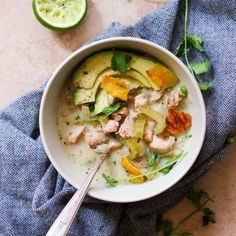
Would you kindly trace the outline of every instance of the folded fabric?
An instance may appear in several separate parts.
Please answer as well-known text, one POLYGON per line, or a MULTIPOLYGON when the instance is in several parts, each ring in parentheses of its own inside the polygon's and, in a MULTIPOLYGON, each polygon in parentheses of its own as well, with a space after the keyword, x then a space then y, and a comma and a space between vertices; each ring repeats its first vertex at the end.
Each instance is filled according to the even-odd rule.
MULTIPOLYGON (((209 169, 225 152, 225 141, 228 136, 236 133, 236 98, 235 93, 236 83, 235 58, 236 34, 236 0, 192 0, 190 4, 189 17, 189 33, 197 34, 205 39, 204 46, 213 65, 214 81, 214 89, 210 92, 204 92, 207 116, 207 129, 205 141, 201 152, 196 162, 187 175, 169 190, 157 196, 147 200, 129 204, 114 204, 100 201, 87 197, 84 202, 70 230, 69 235, 103 236, 120 235, 155 235, 158 216, 182 198, 193 182, 209 169)), ((44 86, 18 99, 0 112, 0 235, 45 235, 50 226, 75 191, 56 171, 50 163, 43 148, 39 132, 38 117, 40 102, 44 87, 44 86)), ((143 38, 157 43, 174 52, 178 44, 183 38, 184 1, 176 0, 171 0, 163 7, 145 16, 133 25, 123 26, 118 23, 114 23, 103 33, 93 40, 98 40, 114 36, 126 36, 143 38)), ((198 59, 197 55, 192 54, 192 58, 198 59)))

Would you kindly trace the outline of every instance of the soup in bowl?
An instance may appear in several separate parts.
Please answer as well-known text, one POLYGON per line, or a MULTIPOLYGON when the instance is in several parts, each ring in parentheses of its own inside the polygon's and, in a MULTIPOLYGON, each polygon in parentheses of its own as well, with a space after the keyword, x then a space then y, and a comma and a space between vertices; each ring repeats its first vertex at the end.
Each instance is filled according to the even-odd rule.
POLYGON ((42 101, 40 113, 40 127, 43 143, 50 160, 61 175, 71 184, 77 188, 84 179, 97 159, 104 154, 108 156, 95 177, 88 194, 99 199, 116 202, 129 202, 141 200, 154 196, 166 190, 179 180, 189 169, 196 159, 203 142, 205 131, 205 109, 201 93, 196 82, 182 62, 167 50, 153 43, 144 40, 131 38, 113 38, 97 42, 81 48, 70 56, 54 73, 45 90, 42 101))

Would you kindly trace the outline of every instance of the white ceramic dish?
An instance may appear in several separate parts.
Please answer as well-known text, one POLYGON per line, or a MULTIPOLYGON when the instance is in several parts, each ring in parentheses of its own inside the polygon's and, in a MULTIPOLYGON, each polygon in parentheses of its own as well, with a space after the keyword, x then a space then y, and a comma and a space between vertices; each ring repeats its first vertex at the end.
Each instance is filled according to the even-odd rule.
POLYGON ((151 181, 146 182, 142 184, 136 184, 119 185, 116 187, 107 187, 103 184, 93 183, 88 193, 92 197, 103 200, 113 202, 132 202, 146 199, 152 197, 161 193, 169 188, 181 179, 191 167, 195 161, 199 153, 202 146, 205 134, 206 119, 204 102, 201 93, 195 80, 185 65, 175 56, 169 51, 158 45, 145 40, 133 38, 124 38, 120 37, 103 40, 97 42, 80 48, 65 60, 56 70, 49 81, 43 95, 40 111, 40 130, 43 144, 50 160, 56 169, 64 179, 77 189, 85 176, 78 171, 78 167, 67 157, 65 151, 60 143, 57 132, 56 117, 59 95, 68 77, 81 60, 91 54, 101 50, 115 48, 120 48, 139 51, 155 57, 175 72, 180 79, 181 83, 187 86, 192 104, 188 111, 192 116, 192 127, 191 129, 192 137, 186 144, 185 149, 188 153, 186 157, 180 162, 176 164, 169 174, 157 178, 151 181))

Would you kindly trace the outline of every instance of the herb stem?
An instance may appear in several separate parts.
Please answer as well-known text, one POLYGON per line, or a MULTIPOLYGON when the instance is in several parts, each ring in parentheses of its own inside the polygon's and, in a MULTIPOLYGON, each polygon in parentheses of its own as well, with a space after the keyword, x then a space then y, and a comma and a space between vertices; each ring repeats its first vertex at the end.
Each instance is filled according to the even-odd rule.
POLYGON ((200 208, 198 208, 187 215, 181 220, 180 221, 174 228, 173 230, 174 232, 182 225, 186 222, 187 222, 189 218, 190 218, 197 213, 201 211, 202 211, 203 207, 207 204, 210 199, 207 200, 202 204, 200 208))
POLYGON ((194 73, 190 65, 187 54, 187 42, 188 44, 187 39, 188 23, 188 13, 189 1, 187 0, 185 0, 185 14, 184 29, 184 54, 185 60, 190 71, 194 77, 195 77, 194 73))

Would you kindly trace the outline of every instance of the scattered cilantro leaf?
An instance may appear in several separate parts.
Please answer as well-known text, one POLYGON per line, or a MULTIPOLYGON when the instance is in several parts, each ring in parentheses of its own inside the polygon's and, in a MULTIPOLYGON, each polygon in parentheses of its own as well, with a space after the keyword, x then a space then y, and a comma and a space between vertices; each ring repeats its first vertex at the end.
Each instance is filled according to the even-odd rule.
POLYGON ((185 153, 184 155, 182 151, 180 154, 178 154, 166 161, 165 165, 160 168, 159 168, 158 172, 165 174, 169 173, 170 171, 176 163, 186 155, 185 153))
POLYGON ((190 200, 193 205, 194 205, 196 209, 201 209, 203 205, 204 205, 209 201, 214 201, 209 197, 208 193, 203 190, 199 189, 201 190, 196 191, 192 189, 191 189, 186 196, 188 200, 190 200))
POLYGON ((75 120, 79 120, 80 119, 80 115, 78 113, 75 117, 75 120))
POLYGON ((160 223, 159 228, 163 233, 163 236, 171 236, 173 232, 174 228, 173 230, 173 222, 167 219, 162 219, 160 223))
POLYGON ((203 210, 202 225, 203 227, 209 224, 210 223, 214 223, 216 222, 215 218, 215 214, 212 210, 208 208, 204 208, 203 210))
POLYGON ((199 36, 195 34, 191 35, 188 34, 187 37, 188 43, 199 51, 202 52, 204 51, 203 43, 203 39, 199 36))
POLYGON ((191 68, 193 69, 194 73, 198 75, 204 73, 208 72, 210 67, 210 64, 208 59, 205 60, 201 62, 198 62, 191 64, 191 68))
POLYGON ((116 180, 113 178, 109 177, 109 176, 104 174, 103 172, 102 175, 102 176, 105 180, 107 185, 114 187, 118 184, 118 180, 116 180))
POLYGON ((191 236, 193 234, 189 232, 181 232, 183 233, 178 233, 178 236, 191 236))
POLYGON ((191 133, 187 133, 183 136, 185 136, 185 138, 192 138, 192 134, 191 133))
POLYGON ((235 141, 235 137, 233 136, 228 136, 226 140, 226 144, 230 145, 234 143, 235 141))
POLYGON ((111 62, 111 66, 114 71, 118 71, 123 74, 124 73, 129 70, 129 65, 128 65, 132 58, 133 57, 129 54, 128 53, 114 50, 114 52, 111 62))
MULTIPOLYGON (((203 45, 203 40, 199 35, 193 34, 188 34, 188 16, 189 4, 189 0, 185 0, 185 8, 184 29, 184 40, 178 45, 176 53, 176 56, 180 57, 183 56, 187 65, 187 66, 195 79, 197 80, 197 78, 195 75, 207 72, 209 70, 210 64, 208 60, 206 60, 203 62, 199 63, 195 63, 192 65, 190 65, 188 57, 188 48, 192 47, 201 52, 205 52, 203 45)), ((202 91, 207 90, 213 87, 213 86, 210 82, 204 83, 200 83, 199 81, 199 86, 202 91)))
POLYGON ((106 107, 103 109, 103 113, 107 116, 111 115, 113 113, 119 109, 125 106, 127 106, 127 103, 125 102, 118 102, 110 106, 106 107))
POLYGON ((210 82, 198 82, 199 87, 202 91, 206 91, 213 88, 213 84, 210 82))
MULTIPOLYGON (((182 57, 184 55, 185 51, 185 40, 183 40, 177 47, 175 55, 178 57, 182 57)), ((186 49, 190 47, 189 46, 188 44, 186 49)))
POLYGON ((148 168, 152 168, 156 167, 156 166, 159 161, 161 156, 157 153, 155 152, 151 152, 150 155, 150 157, 147 162, 146 167, 148 168))

